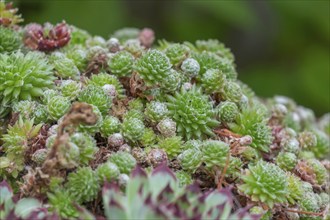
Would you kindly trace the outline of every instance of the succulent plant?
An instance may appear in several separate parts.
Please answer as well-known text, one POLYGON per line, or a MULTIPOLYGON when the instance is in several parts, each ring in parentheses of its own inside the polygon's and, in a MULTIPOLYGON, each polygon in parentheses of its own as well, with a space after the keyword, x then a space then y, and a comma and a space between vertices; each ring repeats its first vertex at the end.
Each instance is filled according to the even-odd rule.
POLYGON ((98 149, 96 146, 96 142, 93 137, 85 133, 73 133, 75 134, 71 135, 70 140, 72 143, 76 144, 79 149, 79 159, 80 163, 84 165, 88 165, 89 161, 91 161, 93 158, 98 149))
POLYGON ((157 167, 162 164, 167 164, 168 162, 168 157, 166 153, 163 149, 161 149, 155 148, 157 149, 152 149, 148 152, 147 159, 150 164, 154 167, 157 167))
POLYGON ((196 44, 196 48, 200 51, 210 51, 216 53, 218 56, 229 59, 231 61, 235 60, 234 59, 234 55, 231 52, 229 48, 226 48, 224 44, 215 39, 210 39, 208 40, 197 40, 195 44, 196 44))
POLYGON ((237 106, 234 102, 226 101, 222 102, 221 102, 217 108, 217 110, 218 116, 221 121, 226 123, 233 122, 235 119, 239 114, 239 110, 237 106))
POLYGON ((53 193, 47 193, 48 200, 50 205, 50 210, 60 214, 59 215, 63 218, 77 218, 78 216, 78 211, 74 205, 74 200, 70 196, 68 192, 69 191, 61 190, 57 190, 53 193))
POLYGON ((61 118, 62 116, 68 112, 71 105, 70 99, 67 98, 62 96, 53 96, 49 101, 47 105, 47 109, 49 116, 49 118, 53 120, 57 120, 61 118))
POLYGON ((245 182, 239 186, 239 190, 245 194, 251 197, 251 201, 259 201, 265 203, 272 208, 275 203, 281 203, 286 201, 286 196, 288 192, 288 187, 287 178, 285 172, 275 165, 267 162, 262 161, 258 161, 255 165, 249 165, 249 168, 241 179, 245 182))
POLYGON ((91 105, 93 110, 93 113, 97 116, 97 120, 95 124, 79 124, 78 129, 78 131, 82 132, 86 132, 92 135, 95 135, 95 133, 99 132, 101 126, 103 121, 103 117, 100 111, 97 106, 91 105))
POLYGON ((160 133, 165 137, 170 137, 175 136, 176 132, 176 124, 173 120, 169 118, 166 118, 162 120, 157 124, 157 128, 160 133))
POLYGON ((83 30, 63 22, 56 25, 30 23, 23 27, 18 25, 22 20, 13 5, 0 0, 0 179, 7 181, 0 184, 0 219, 31 219, 35 220, 56 219, 219 219, 320 219, 328 215, 329 191, 329 113, 318 120, 312 110, 298 105, 291 98, 279 96, 267 99, 257 96, 249 86, 238 80, 233 54, 218 40, 198 40, 193 44, 188 42, 178 43, 162 40, 154 47, 155 33, 149 28, 140 29, 128 28, 116 32, 108 39, 98 36, 94 36, 83 30))
POLYGON ((191 77, 197 76, 200 70, 200 66, 198 62, 194 59, 192 58, 188 58, 182 62, 181 67, 182 71, 186 74, 191 77))
POLYGON ((94 85, 90 85, 81 91, 81 92, 78 97, 78 100, 81 102, 85 102, 92 105, 96 106, 98 109, 103 115, 107 113, 109 110, 111 106, 112 102, 111 98, 109 97, 101 87, 93 86, 94 85))
POLYGON ((108 65, 111 72, 112 73, 118 77, 127 76, 131 74, 133 69, 134 58, 129 52, 125 51, 120 51, 111 57, 112 58, 108 61, 108 65))
POLYGON ((78 69, 75 65, 73 61, 65 56, 65 54, 58 52, 54 52, 50 57, 49 59, 54 66, 56 75, 62 78, 67 79, 69 78, 74 79, 78 78, 80 75, 80 73, 78 69))
POLYGON ((140 139, 141 144, 145 147, 151 146, 155 144, 157 140, 158 137, 157 136, 153 130, 154 129, 148 128, 146 128, 145 130, 144 128, 144 132, 141 138, 140 139))
POLYGON ((0 101, 1 99, 0 117, 4 117, 8 111, 8 107, 14 102, 21 100, 27 100, 41 96, 44 90, 53 86, 53 81, 55 78, 52 72, 52 66, 48 64, 48 62, 43 55, 37 52, 28 52, 25 56, 22 52, 18 51, 10 54, 2 53, 0 55, 0 101))
POLYGON ((221 141, 212 140, 208 140, 203 143, 202 149, 203 155, 202 159, 204 163, 205 163, 207 168, 218 167, 224 167, 229 150, 229 145, 221 141))
POLYGON ((152 101, 146 105, 145 111, 144 113, 147 119, 153 123, 156 123, 163 119, 168 115, 168 111, 166 103, 159 102, 155 101, 152 101))
POLYGON ((165 52, 166 56, 170 59, 171 63, 174 65, 180 64, 182 61, 186 59, 187 55, 188 55, 190 50, 186 45, 182 44, 174 43, 176 44, 171 44, 166 48, 165 52))
POLYGON ((108 219, 131 219, 132 217, 144 219, 148 218, 157 219, 191 219, 195 218, 208 219, 210 218, 215 219, 258 219, 258 215, 252 215, 247 211, 242 209, 235 212, 232 211, 232 197, 230 192, 227 188, 220 191, 215 190, 207 193, 201 193, 197 190, 187 188, 187 193, 185 193, 184 188, 179 187, 179 182, 175 180, 175 175, 167 168, 160 166, 152 172, 152 175, 148 177, 146 173, 141 168, 137 168, 133 171, 132 176, 126 187, 126 191, 124 195, 120 194, 119 186, 115 184, 108 184, 103 187, 103 202, 105 205, 105 214, 108 219), (161 183, 158 179, 162 179, 161 183))
POLYGON ((307 166, 309 166, 312 170, 316 177, 316 179, 317 183, 321 185, 325 183, 329 177, 328 173, 323 164, 319 161, 315 159, 309 159, 305 162, 307 162, 307 166))
POLYGON ((294 175, 291 173, 287 173, 288 190, 287 199, 289 203, 294 204, 297 202, 295 201, 299 201, 304 198, 302 198, 304 191, 302 184, 299 178, 294 175))
POLYGON ((18 173, 24 168, 24 160, 25 162, 24 154, 26 150, 28 150, 29 145, 28 141, 36 136, 37 136, 42 124, 40 124, 33 126, 34 123, 33 120, 24 120, 20 116, 18 120, 13 126, 9 126, 7 130, 7 134, 4 134, 1 139, 4 143, 3 144, 5 155, 0 157, 1 161, 1 168, 5 170, 14 177, 17 177, 18 173))
POLYGON ((21 45, 20 37, 19 33, 11 29, 2 27, 0 25, 0 53, 11 52, 15 51, 19 49, 21 45))
POLYGON ((120 174, 120 171, 117 165, 111 162, 107 162, 98 166, 96 172, 100 181, 103 182, 103 181, 107 181, 109 182, 114 180, 118 178, 120 174))
POLYGON ((145 82, 148 86, 158 85, 156 84, 163 82, 163 79, 167 74, 171 67, 171 64, 169 58, 163 53, 157 50, 150 50, 145 53, 138 59, 134 65, 134 70, 138 72, 141 77, 145 82))
POLYGON ((198 63, 200 67, 199 76, 203 76, 203 75, 207 70, 212 69, 220 69, 221 59, 220 57, 215 54, 211 52, 205 51, 204 51, 200 53, 193 53, 192 56, 198 63))
POLYGON ((115 164, 116 164, 119 169, 120 172, 125 174, 129 174, 136 164, 136 159, 130 154, 126 152, 117 152, 113 154, 112 154, 109 160, 111 162, 115 164))
MULTIPOLYGON (((226 82, 228 83, 224 83, 223 90, 222 94, 225 100, 237 103, 242 100, 241 99, 243 94, 242 93, 241 88, 238 83, 231 81, 226 82)), ((207 72, 204 74, 205 75, 207 72)))
POLYGON ((129 141, 137 141, 141 139, 144 133, 145 126, 143 122, 143 121, 138 118, 134 117, 128 117, 123 121, 121 130, 124 137, 129 141))
POLYGON ((112 134, 116 133, 120 131, 121 124, 118 118, 117 118, 113 116, 108 115, 104 117, 102 124, 100 128, 100 132, 103 137, 108 137, 112 134))
MULTIPOLYGON (((87 66, 87 51, 85 50, 81 47, 72 47, 74 48, 70 49, 65 53, 66 57, 73 61, 74 65, 77 67, 80 72, 84 71, 87 66)), ((70 44, 71 46, 72 44, 72 38, 70 44)))
POLYGON ((99 183, 99 179, 95 171, 94 171, 89 167, 79 167, 76 172, 68 174, 68 180, 65 186, 68 192, 70 198, 71 198, 80 203, 91 201, 96 197, 98 192, 100 189, 99 183))
POLYGON ((262 111, 259 107, 255 106, 255 107, 245 109, 239 114, 234 123, 231 124, 230 127, 232 131, 238 134, 245 135, 250 135, 252 138, 252 142, 251 147, 262 151, 267 152, 272 141, 272 136, 270 127, 266 124, 267 120, 267 116, 262 111))
POLYGON ((62 80, 60 85, 59 88, 60 91, 63 96, 69 98, 70 100, 74 100, 77 97, 81 90, 81 84, 78 82, 71 80, 62 80))
POLYGON ((215 69, 210 69, 206 71, 201 78, 201 85, 206 93, 209 94, 216 93, 220 93, 227 82, 226 81, 226 77, 222 72, 221 70, 215 69))
POLYGON ((120 82, 116 76, 110 75, 104 72, 102 72, 96 75, 93 75, 87 83, 90 85, 92 85, 104 88, 105 85, 111 85, 115 87, 116 94, 121 98, 122 97, 124 97, 125 91, 122 84, 120 82))
POLYGON ((310 149, 314 154, 316 157, 317 158, 321 158, 319 159, 325 158, 329 155, 330 149, 330 141, 329 136, 324 133, 324 132, 317 130, 313 131, 315 132, 317 143, 316 145, 310 147, 310 149))
POLYGON ((195 172, 201 164, 202 163, 203 153, 198 149, 188 149, 186 150, 185 150, 177 157, 180 162, 181 165, 183 170, 186 170, 191 172, 195 172))
POLYGON ((297 158, 295 154, 288 152, 280 152, 276 158, 276 164, 281 168, 284 170, 291 171, 296 166, 297 162, 297 158))
POLYGON ((161 140, 160 140, 158 144, 159 148, 163 149, 167 154, 170 159, 175 158, 182 150, 182 138, 179 136, 174 136, 172 137, 165 138, 161 140))
POLYGON ((178 134, 182 136, 186 139, 194 138, 200 138, 206 135, 210 136, 214 135, 211 129, 219 124, 214 118, 215 113, 213 109, 212 103, 210 103, 207 97, 201 93, 200 89, 195 87, 186 92, 183 88, 179 94, 178 92, 173 96, 168 96, 168 108, 170 112, 169 115, 175 121, 177 125, 177 130, 178 134))

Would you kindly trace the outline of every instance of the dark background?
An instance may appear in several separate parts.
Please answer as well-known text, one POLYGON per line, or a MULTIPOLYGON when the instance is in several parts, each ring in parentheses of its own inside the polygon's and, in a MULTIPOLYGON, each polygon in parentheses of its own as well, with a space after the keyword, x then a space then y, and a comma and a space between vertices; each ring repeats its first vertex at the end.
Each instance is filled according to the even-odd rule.
POLYGON ((170 41, 194 41, 198 39, 218 39, 231 48, 235 55, 240 79, 249 85, 262 97, 270 97, 274 95, 285 95, 294 99, 297 103, 313 109, 319 115, 329 111, 330 106, 329 89, 330 80, 329 59, 329 14, 330 8, 328 0, 320 1, 289 0, 267 1, 212 1, 202 0, 142 1, 136 0, 127 1, 57 0, 18 0, 14 2, 20 9, 26 23, 32 22, 43 23, 47 21, 55 23, 65 20, 96 35, 100 35, 106 38, 117 29, 124 27, 150 27, 156 31, 157 40, 164 38, 170 41))

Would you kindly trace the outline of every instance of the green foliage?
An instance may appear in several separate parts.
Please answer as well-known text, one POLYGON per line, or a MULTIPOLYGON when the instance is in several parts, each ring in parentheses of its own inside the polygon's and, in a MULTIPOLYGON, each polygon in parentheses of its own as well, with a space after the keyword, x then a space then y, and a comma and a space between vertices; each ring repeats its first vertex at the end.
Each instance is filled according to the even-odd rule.
POLYGON ((4 117, 7 112, 6 109, 12 103, 21 100, 29 100, 38 97, 42 95, 44 90, 53 86, 53 80, 55 79, 52 72, 52 66, 48 64, 48 62, 42 53, 34 52, 29 52, 25 55, 19 51, 11 54, 1 53, 0 56, 0 98, 1 104, 0 113, 0 117, 4 117))
POLYGON ((120 151, 122 152, 117 152, 111 155, 109 161, 115 164, 116 164, 119 169, 120 172, 125 174, 129 174, 136 164, 136 161, 134 157, 130 154, 126 152, 124 152, 120 151))
POLYGON ((121 128, 123 136, 129 141, 137 141, 141 139, 144 133, 145 126, 143 122, 143 121, 138 118, 134 117, 128 117, 127 119, 126 117, 122 124, 122 128, 121 128))
POLYGON ((293 170, 297 163, 297 158, 295 154, 288 152, 280 152, 276 158, 276 163, 281 169, 289 171, 293 170))
POLYGON ((166 103, 159 102, 155 101, 152 101, 146 105, 145 111, 144 113, 146 117, 149 121, 153 123, 157 123, 168 115, 168 111, 166 103))
POLYGON ((180 93, 176 92, 174 96, 168 96, 168 108, 170 112, 169 114, 176 123, 177 125, 177 130, 178 134, 182 136, 186 139, 194 138, 200 138, 206 135, 211 136, 213 135, 212 128, 216 126, 219 123, 214 118, 215 113, 212 105, 209 101, 207 96, 203 95, 200 90, 195 87, 187 91, 182 89, 180 93))
POLYGON ((174 158, 179 154, 181 153, 182 149, 182 137, 178 136, 172 136, 174 137, 169 137, 161 140, 159 141, 158 146, 165 151, 170 159, 174 158))
POLYGON ((239 110, 237 106, 234 102, 226 101, 222 102, 221 102, 217 108, 217 110, 218 116, 221 121, 226 123, 231 122, 233 122, 239 114, 239 110))
POLYGON ((271 129, 267 124, 267 118, 261 107, 257 105, 251 108, 243 109, 242 111, 238 116, 235 121, 235 123, 230 124, 230 127, 233 132, 243 135, 249 135, 253 138, 252 142, 251 147, 266 152, 270 149, 268 149, 272 141, 271 129))
POLYGON ((164 53, 157 50, 150 50, 148 51, 142 55, 142 57, 138 59, 134 65, 134 70, 138 72, 141 77, 145 82, 148 86, 153 86, 158 84, 159 83, 163 82, 163 80, 170 69, 171 68, 171 64, 169 59, 164 53))
POLYGON ((206 167, 210 169, 214 167, 220 167, 220 168, 224 167, 229 150, 229 145, 221 141, 211 140, 209 140, 204 142, 202 148, 203 156, 202 160, 206 165, 206 167))
POLYGON ((49 59, 50 61, 54 66, 56 75, 60 77, 61 78, 68 79, 66 78, 76 79, 79 77, 80 73, 74 62, 70 59, 65 56, 65 54, 59 52, 56 52, 52 53, 49 59))
POLYGON ((78 100, 81 102, 85 102, 92 105, 96 106, 98 109, 102 114, 106 114, 109 110, 111 106, 112 102, 111 98, 109 97, 101 87, 91 85, 84 88, 80 94, 79 93, 78 100))
POLYGON ((5 155, 0 158, 2 161, 1 168, 4 169, 15 178, 19 175, 17 174, 24 169, 24 160, 25 162, 24 153, 28 149, 29 145, 28 141, 32 138, 37 136, 42 124, 40 124, 33 126, 34 123, 33 120, 24 120, 20 117, 16 123, 12 126, 8 126, 7 133, 6 135, 5 133, 1 139, 4 143, 3 144, 5 155))
POLYGON ((79 149, 79 160, 82 165, 88 165, 90 160, 91 161, 94 157, 94 154, 97 152, 98 148, 96 147, 96 143, 95 139, 91 136, 85 133, 75 133, 70 137, 70 141, 75 144, 76 144, 79 149))
POLYGON ((134 58, 129 52, 125 51, 121 51, 112 56, 111 58, 108 62, 109 68, 111 72, 112 73, 117 76, 120 77, 125 76, 129 76, 131 73, 133 69, 134 58))
POLYGON ((79 203, 82 203, 92 201, 96 197, 98 192, 100 189, 99 183, 99 179, 95 171, 94 171, 89 167, 79 167, 76 172, 70 173, 68 176, 68 180, 65 186, 68 192, 69 196, 69 198, 73 199, 79 203))
POLYGON ((19 33, 15 31, 8 28, 5 28, 0 26, 0 53, 11 52, 15 51, 19 49, 21 45, 21 41, 19 33))
POLYGON ((224 74, 223 74, 221 70, 214 69, 210 69, 205 72, 205 73, 201 78, 201 85, 207 94, 218 93, 222 91, 222 89, 226 83, 226 78, 224 74))
POLYGON ((111 162, 107 162, 98 166, 97 170, 96 171, 97 175, 101 182, 107 181, 109 182, 114 180, 118 178, 120 174, 120 171, 117 165, 111 162))
POLYGON ((49 116, 49 118, 53 120, 57 120, 61 118, 63 115, 67 113, 71 106, 71 102, 70 101, 67 97, 59 96, 53 96, 49 101, 47 105, 47 109, 49 116))
POLYGON ((286 201, 286 196, 288 192, 288 187, 287 178, 285 172, 277 166, 273 164, 262 161, 258 161, 255 165, 249 165, 249 169, 247 169, 245 174, 242 178, 245 183, 239 186, 239 190, 245 194, 250 196, 252 201, 259 201, 265 203, 272 208, 275 203, 281 203, 286 201))
POLYGON ((87 83, 90 85, 98 86, 99 87, 103 87, 106 85, 113 85, 115 88, 117 94, 120 98, 124 96, 125 92, 125 91, 122 84, 120 82, 116 76, 108 74, 104 72, 102 72, 96 75, 93 75, 87 83))
POLYGON ((201 164, 202 163, 203 153, 198 149, 186 149, 188 150, 184 150, 178 157, 178 161, 179 160, 183 170, 186 170, 190 172, 195 172, 201 164))
POLYGON ((100 132, 103 137, 108 137, 112 134, 116 133, 120 131, 121 124, 118 118, 117 118, 113 116, 108 115, 104 117, 102 124, 100 128, 100 132))
POLYGON ((165 53, 166 55, 170 60, 172 64, 172 65, 176 65, 181 63, 188 55, 190 51, 188 47, 186 45, 175 43, 176 44, 171 44, 166 48, 165 53))

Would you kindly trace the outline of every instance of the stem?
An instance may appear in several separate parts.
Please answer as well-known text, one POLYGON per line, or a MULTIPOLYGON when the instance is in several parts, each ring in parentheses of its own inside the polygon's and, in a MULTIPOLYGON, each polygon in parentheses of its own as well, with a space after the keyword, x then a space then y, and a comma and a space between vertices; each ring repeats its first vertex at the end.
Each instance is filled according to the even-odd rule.
POLYGON ((229 165, 230 156, 230 152, 229 150, 227 155, 226 162, 226 163, 224 168, 221 174, 217 187, 219 190, 222 188, 222 183, 224 179, 227 169, 229 165))

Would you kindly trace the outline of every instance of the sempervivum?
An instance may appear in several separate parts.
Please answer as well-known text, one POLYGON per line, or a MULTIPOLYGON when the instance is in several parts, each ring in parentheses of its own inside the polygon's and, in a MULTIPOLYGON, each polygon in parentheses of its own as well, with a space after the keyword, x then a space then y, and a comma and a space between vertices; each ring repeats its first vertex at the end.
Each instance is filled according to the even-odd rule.
POLYGON ((129 153, 120 151, 111 155, 109 161, 115 164, 116 164, 119 169, 120 172, 125 174, 129 174, 136 164, 136 159, 129 153))
POLYGON ((186 139, 195 138, 200 138, 206 135, 213 136, 212 128, 218 125, 219 122, 214 119, 215 114, 212 103, 208 101, 208 97, 202 94, 200 90, 194 87, 187 91, 182 88, 180 93, 178 92, 173 96, 168 96, 168 108, 170 112, 169 114, 176 123, 177 125, 177 132, 186 139))
POLYGON ((163 79, 167 74, 171 67, 171 64, 169 58, 163 53, 157 50, 149 50, 149 51, 142 55, 142 57, 137 60, 134 66, 135 71, 137 71, 141 77, 149 87, 157 84, 163 81, 163 79))
POLYGON ((96 172, 101 182, 106 181, 113 181, 113 180, 118 178, 120 174, 119 168, 118 168, 116 164, 113 163, 108 161, 108 162, 102 164, 98 166, 96 172))
POLYGON ((78 69, 75 65, 73 61, 65 56, 63 53, 59 52, 54 52, 49 58, 50 62, 54 65, 56 75, 62 78, 71 78, 76 79, 79 77, 80 73, 78 69))
POLYGON ((9 52, 15 51, 15 50, 19 49, 20 45, 20 38, 19 34, 15 31, 8 28, 4 28, 0 26, 0 53, 9 52))
POLYGON ((234 102, 226 101, 222 102, 221 102, 217 108, 217 111, 219 119, 223 122, 233 122, 235 118, 236 118, 239 113, 239 110, 237 106, 234 102))
POLYGON ((289 203, 294 204, 295 204, 295 201, 300 201, 298 200, 302 199, 303 193, 304 193, 301 180, 296 176, 293 174, 288 172, 287 174, 288 190, 287 199, 289 203))
POLYGON ((110 75, 104 72, 102 72, 96 75, 93 75, 87 83, 89 85, 91 85, 104 88, 105 85, 111 85, 115 87, 115 90, 117 94, 119 97, 123 97, 125 92, 125 91, 122 84, 120 82, 116 76, 110 75))
POLYGON ((281 168, 285 170, 290 171, 296 166, 297 162, 297 158, 295 154, 288 152, 280 152, 276 158, 276 164, 281 168))
POLYGON ((70 137, 70 141, 77 145, 79 149, 80 154, 79 155, 79 161, 81 164, 88 165, 89 161, 93 159, 95 153, 97 152, 98 148, 96 147, 96 143, 95 139, 91 136, 85 133, 75 133, 70 137))
POLYGON ((165 53, 170 60, 173 65, 175 65, 181 63, 187 56, 190 50, 186 45, 175 43, 177 44, 171 44, 166 48, 165 53))
POLYGON ((188 171, 195 172, 201 164, 202 162, 202 156, 203 156, 202 152, 198 149, 188 149, 184 151, 178 156, 178 159, 183 169, 188 171))
POLYGON ((111 98, 107 95, 105 91, 100 87, 95 86, 93 85, 89 85, 79 94, 78 99, 81 102, 85 102, 92 105, 96 106, 98 109, 102 114, 106 114, 109 110, 111 106, 112 102, 111 98))
POLYGON ((81 90, 81 84, 78 82, 71 80, 62 80, 60 85, 59 88, 60 91, 63 96, 67 97, 71 100, 73 100, 77 97, 81 90))
POLYGON ((68 98, 61 96, 53 96, 55 97, 51 98, 47 105, 47 108, 49 116, 50 119, 57 120, 61 118, 65 113, 67 113, 71 105, 70 101, 68 98))
POLYGON ((137 141, 143 136, 145 127, 143 121, 136 117, 127 117, 129 118, 125 118, 122 124, 122 133, 125 138, 126 139, 130 141, 137 141))
POLYGON ((213 140, 208 140, 203 143, 202 151, 203 153, 203 162, 205 163, 207 168, 211 168, 215 166, 218 167, 223 167, 225 164, 229 149, 229 145, 221 141, 213 140))
POLYGON ((120 131, 121 124, 118 118, 115 117, 110 115, 106 115, 108 116, 105 116, 101 126, 100 128, 100 132, 103 137, 109 137, 110 135, 120 131))
POLYGON ((201 85, 207 94, 209 94, 221 92, 221 91, 223 87, 226 82, 226 77, 222 72, 221 70, 215 69, 210 69, 205 72, 205 73, 201 78, 201 85))
POLYGON ((160 121, 165 118, 168 114, 168 110, 166 104, 161 102, 156 101, 152 101, 146 105, 146 108, 144 113, 146 117, 150 122, 155 123, 160 121))
POLYGON ((159 148, 163 149, 167 154, 170 159, 174 158, 181 152, 182 146, 182 137, 178 136, 174 136, 172 137, 166 138, 162 140, 160 140, 158 144, 159 146, 159 148))
POLYGON ((253 141, 251 145, 255 149, 266 152, 269 150, 269 146, 272 142, 272 138, 273 139, 270 127, 267 124, 267 116, 263 109, 262 110, 263 105, 256 105, 253 107, 244 109, 236 118, 235 123, 230 124, 229 126, 233 132, 243 135, 248 135, 252 137, 253 141))
POLYGON ((68 176, 68 181, 66 185, 66 188, 69 193, 70 197, 72 198, 79 203, 81 203, 91 201, 96 197, 99 190, 100 189, 98 176, 97 175, 95 171, 94 171, 89 167, 79 167, 75 173, 70 173, 68 176))
POLYGON ((55 78, 52 72, 52 67, 47 61, 41 53, 35 52, 30 52, 25 55, 19 51, 11 54, 4 53, 0 54, 0 100, 1 104, 0 113, 0 117, 2 117, 7 113, 6 108, 13 102, 20 100, 26 100, 34 98, 41 96, 44 90, 48 88, 53 86, 53 82, 55 78))
POLYGON ((119 77, 126 76, 130 75, 133 69, 134 57, 129 52, 125 51, 121 51, 117 53, 108 61, 108 65, 111 72, 112 73, 117 76, 119 77))
POLYGON ((242 179, 245 183, 239 186, 239 190, 245 194, 251 197, 252 201, 260 201, 267 204, 270 208, 276 203, 281 203, 286 201, 286 196, 288 192, 288 187, 287 178, 285 172, 275 165, 267 162, 262 161, 258 161, 255 165, 249 165, 249 169, 246 172, 242 179))

